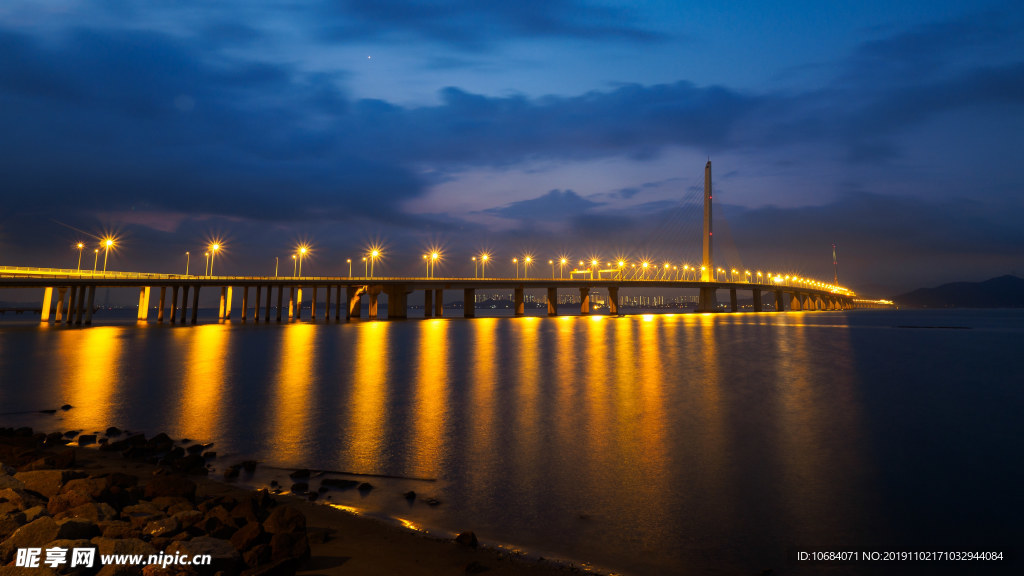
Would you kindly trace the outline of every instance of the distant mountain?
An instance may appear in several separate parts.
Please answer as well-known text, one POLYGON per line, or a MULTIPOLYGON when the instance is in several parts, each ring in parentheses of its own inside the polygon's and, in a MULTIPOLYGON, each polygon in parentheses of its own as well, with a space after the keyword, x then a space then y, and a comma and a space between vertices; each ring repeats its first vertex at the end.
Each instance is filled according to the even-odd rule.
POLYGON ((933 288, 923 288, 892 298, 897 305, 905 307, 938 308, 1015 308, 1024 307, 1024 279, 1015 276, 1007 275, 980 282, 960 282, 947 284, 933 288))

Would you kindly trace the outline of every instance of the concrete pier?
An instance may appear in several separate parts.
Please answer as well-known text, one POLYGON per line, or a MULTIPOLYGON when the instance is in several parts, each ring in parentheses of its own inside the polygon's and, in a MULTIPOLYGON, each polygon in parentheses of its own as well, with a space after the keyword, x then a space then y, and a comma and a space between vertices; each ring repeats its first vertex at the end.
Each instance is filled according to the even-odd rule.
POLYGON ((443 316, 443 308, 444 304, 443 299, 443 289, 435 289, 434 292, 434 316, 439 318, 443 316))
POLYGON ((463 291, 463 310, 464 308, 463 316, 466 318, 471 318, 475 317, 475 289, 471 288, 465 288, 463 291))
POLYGON ((547 287, 547 316, 558 316, 557 305, 557 287, 547 287))
POLYGON ((525 312, 524 289, 521 285, 514 288, 514 316, 522 316, 525 312))
POLYGON ((612 286, 608 286, 608 295, 609 315, 619 315, 618 306, 618 287, 612 286))
POLYGON ((579 287, 580 297, 580 303, 581 301, 580 314, 583 315, 589 315, 591 311, 590 298, 590 287, 579 287))
POLYGON ((433 317, 434 313, 433 306, 433 291, 429 289, 424 291, 424 317, 427 318, 433 317))

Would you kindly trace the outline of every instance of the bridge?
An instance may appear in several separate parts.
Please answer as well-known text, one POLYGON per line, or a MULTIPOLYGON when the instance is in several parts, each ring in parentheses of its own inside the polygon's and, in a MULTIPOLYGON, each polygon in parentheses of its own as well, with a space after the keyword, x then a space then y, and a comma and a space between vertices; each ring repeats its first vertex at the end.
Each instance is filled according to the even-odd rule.
POLYGON ((478 290, 512 290, 514 315, 525 314, 525 290, 546 290, 547 315, 558 315, 558 290, 578 291, 581 315, 592 313, 591 297, 597 289, 607 291, 608 314, 619 315, 619 289, 633 288, 694 289, 699 293, 697 312, 719 312, 718 292, 728 291, 728 311, 738 312, 738 292, 751 292, 754 312, 765 311, 766 305, 777 311, 832 310, 874 307, 869 300, 855 300, 854 292, 835 285, 794 276, 744 274, 739 280, 728 274, 723 282, 712 260, 712 220, 711 161, 705 166, 702 260, 700 268, 690 267, 689 277, 652 268, 652 277, 625 269, 623 262, 608 270, 575 270, 566 278, 511 278, 374 277, 371 270, 368 276, 303 277, 227 276, 102 272, 44 268, 0 267, 0 288, 26 288, 43 289, 40 321, 79 325, 91 325, 97 288, 139 288, 138 321, 148 321, 152 310, 151 299, 156 298, 156 322, 197 323, 200 290, 219 290, 218 319, 232 319, 236 291, 241 294, 238 318, 243 321, 266 322, 288 320, 302 320, 304 295, 310 295, 310 320, 346 320, 360 317, 365 298, 370 319, 378 318, 378 296, 387 295, 387 318, 408 318, 408 295, 422 290, 424 297, 424 317, 442 317, 445 291, 462 292, 463 317, 474 317, 478 290), (319 307, 321 291, 324 305, 319 307))

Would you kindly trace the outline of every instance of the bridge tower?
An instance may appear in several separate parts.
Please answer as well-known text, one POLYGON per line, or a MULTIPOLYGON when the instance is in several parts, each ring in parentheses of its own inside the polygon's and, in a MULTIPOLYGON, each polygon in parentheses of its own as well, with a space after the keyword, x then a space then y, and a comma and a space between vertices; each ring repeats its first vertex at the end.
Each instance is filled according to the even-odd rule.
MULTIPOLYGON (((702 261, 701 282, 713 282, 715 277, 712 254, 712 195, 711 172, 711 162, 709 159, 705 167, 704 200, 702 261)), ((713 312, 716 307, 716 291, 714 287, 701 287, 699 297, 698 310, 702 312, 713 312)))

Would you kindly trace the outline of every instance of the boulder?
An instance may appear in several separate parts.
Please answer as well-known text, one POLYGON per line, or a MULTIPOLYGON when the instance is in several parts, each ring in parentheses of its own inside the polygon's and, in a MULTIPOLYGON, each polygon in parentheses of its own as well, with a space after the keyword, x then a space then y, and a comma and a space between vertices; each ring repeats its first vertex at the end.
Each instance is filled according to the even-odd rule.
POLYGON ((461 545, 473 548, 478 548, 478 540, 474 532, 470 531, 466 531, 458 534, 455 539, 455 542, 461 545))
POLYGON ((306 518, 301 512, 289 506, 279 506, 274 509, 263 523, 263 527, 265 531, 271 534, 288 533, 306 533, 306 518))
POLYGON ((0 474, 0 490, 5 489, 25 490, 25 484, 20 480, 14 476, 16 475, 0 474))
POLYGON ((9 503, 13 509, 20 511, 40 505, 45 504, 45 500, 41 497, 24 489, 19 489, 5 488, 0 490, 0 503, 9 503))
POLYGON ((144 494, 146 498, 169 497, 180 497, 185 498, 191 502, 195 502, 196 484, 183 476, 173 475, 156 476, 146 485, 144 494))
POLYGON ((78 442, 79 446, 87 446, 96 443, 97 439, 97 434, 82 434, 78 436, 78 442))
POLYGON ((254 521, 247 524, 239 529, 230 539, 231 544, 240 552, 246 551, 260 544, 265 543, 268 539, 260 523, 254 521))
POLYGON ((74 519, 66 520, 55 520, 58 528, 56 538, 63 539, 88 539, 99 536, 101 531, 97 525, 92 522, 74 519))
POLYGON ((278 561, 283 559, 292 558, 304 559, 310 557, 310 551, 308 538, 305 533, 279 533, 273 535, 270 541, 272 561, 278 561))
POLYGON ((176 505, 184 504, 191 507, 191 501, 182 497, 173 497, 164 496, 153 498, 151 504, 161 511, 166 512, 170 508, 176 505))
POLYGON ((97 524, 101 531, 102 537, 107 538, 119 539, 130 538, 137 538, 141 537, 141 531, 137 528, 132 526, 130 522, 119 520, 100 522, 97 524))
POLYGON ((64 470, 40 470, 36 471, 20 472, 14 475, 15 478, 23 483, 25 488, 32 490, 48 498, 57 494, 65 483, 72 480, 84 477, 84 473, 78 471, 64 470))
POLYGON ((114 520, 119 517, 119 513, 107 503, 95 503, 89 502, 53 515, 56 520, 67 519, 74 519, 87 520, 96 523, 96 522, 114 520))
POLYGON ((52 516, 63 512, 92 502, 91 497, 86 493, 78 491, 59 494, 49 499, 47 506, 47 510, 52 516))
POLYGON ((40 548, 57 537, 59 526, 52 518, 44 516, 17 529, 5 540, 0 545, 0 563, 6 563, 12 560, 16 549, 21 548, 38 547, 40 548))
POLYGON ((142 531, 143 535, 154 538, 159 537, 168 537, 180 531, 181 527, 179 522, 174 518, 162 518, 150 522, 146 524, 142 531))
POLYGON ((7 538, 23 525, 27 523, 25 515, 22 511, 17 513, 0 515, 0 542, 7 538))
POLYGON ((193 555, 210 555, 212 561, 210 566, 197 566, 201 574, 214 574, 219 571, 227 573, 235 573, 241 566, 241 556, 232 544, 227 540, 204 536, 200 536, 188 541, 174 542, 166 549, 166 554, 170 555, 176 553, 193 555))

